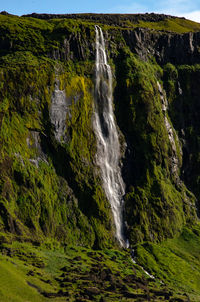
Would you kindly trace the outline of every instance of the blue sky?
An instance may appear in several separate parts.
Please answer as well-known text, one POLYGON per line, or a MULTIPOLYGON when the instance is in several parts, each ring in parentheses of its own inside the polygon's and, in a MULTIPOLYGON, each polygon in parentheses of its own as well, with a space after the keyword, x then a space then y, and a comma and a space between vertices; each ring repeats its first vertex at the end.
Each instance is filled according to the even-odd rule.
POLYGON ((85 12, 94 13, 138 13, 153 12, 169 14, 177 16, 183 16, 187 18, 195 21, 200 22, 200 0, 135 0, 137 1, 129 0, 75 0, 77 1, 69 0, 10 0, 0 0, 3 2, 0 6, 0 11, 6 10, 10 13, 18 15, 26 14, 34 12, 43 13, 81 13, 85 12))

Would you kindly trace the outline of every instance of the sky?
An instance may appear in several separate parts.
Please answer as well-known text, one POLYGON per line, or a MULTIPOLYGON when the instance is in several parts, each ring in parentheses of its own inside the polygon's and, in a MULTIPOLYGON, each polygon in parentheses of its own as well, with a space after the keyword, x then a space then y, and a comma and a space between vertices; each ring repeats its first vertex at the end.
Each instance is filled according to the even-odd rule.
POLYGON ((0 0, 0 11, 6 11, 12 14, 20 15, 32 13, 34 12, 39 13, 52 13, 56 14, 63 13, 122 13, 142 13, 151 12, 169 14, 175 16, 185 17, 186 18, 200 23, 200 0, 131 0, 77 0, 18 0, 0 0))

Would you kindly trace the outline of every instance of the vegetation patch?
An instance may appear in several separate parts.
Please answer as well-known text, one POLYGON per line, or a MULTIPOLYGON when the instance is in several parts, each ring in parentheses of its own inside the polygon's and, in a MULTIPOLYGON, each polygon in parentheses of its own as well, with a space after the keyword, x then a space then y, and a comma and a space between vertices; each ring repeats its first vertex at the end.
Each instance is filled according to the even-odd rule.
POLYGON ((199 225, 195 225, 192 229, 184 228, 180 235, 173 239, 169 239, 160 244, 146 243, 140 246, 136 246, 136 260, 143 266, 151 272, 154 276, 163 280, 165 284, 169 284, 175 289, 181 291, 186 291, 192 301, 198 301, 200 292, 199 290, 200 286, 199 282, 200 278, 199 261, 199 225))
POLYGON ((110 249, 98 250, 93 250, 79 247, 67 246, 61 249, 48 249, 43 245, 39 247, 35 247, 29 243, 24 243, 12 242, 12 244, 5 243, 1 245, 1 274, 0 278, 1 286, 1 301, 25 301, 26 298, 30 301, 115 301, 119 300, 124 301, 158 301, 162 300, 167 301, 187 301, 187 297, 171 290, 170 286, 162 284, 159 279, 153 279, 149 277, 139 265, 133 263, 128 252, 110 249), (7 289, 9 285, 9 292, 7 289))

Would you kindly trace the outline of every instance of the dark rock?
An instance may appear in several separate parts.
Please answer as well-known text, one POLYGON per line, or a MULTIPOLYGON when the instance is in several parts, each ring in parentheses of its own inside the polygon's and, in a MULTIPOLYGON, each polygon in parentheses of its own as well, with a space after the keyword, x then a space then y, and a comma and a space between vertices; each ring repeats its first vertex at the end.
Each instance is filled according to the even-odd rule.
POLYGON ((95 274, 91 274, 90 276, 90 280, 96 283, 100 280, 99 279, 95 274))
POLYGON ((68 272, 68 267, 66 266, 60 269, 60 270, 64 272, 68 272))
POLYGON ((64 297, 68 297, 69 295, 69 293, 67 292, 65 292, 61 290, 60 289, 57 293, 53 293, 43 292, 40 293, 45 297, 49 298, 64 297))
POLYGON ((134 30, 123 31, 123 35, 127 45, 129 46, 131 50, 139 55, 143 60, 147 60, 150 56, 154 56, 158 62, 158 63, 163 64, 170 62, 173 64, 194 64, 200 62, 199 50, 200 42, 200 32, 192 33, 179 34, 168 32, 164 32, 142 28, 137 28, 134 30))
POLYGON ((156 290, 151 289, 150 292, 154 293, 155 296, 162 296, 166 299, 171 299, 169 298, 173 295, 172 292, 171 292, 167 290, 166 291, 156 290))
POLYGON ((8 247, 4 247, 1 251, 2 255, 6 255, 10 257, 11 257, 13 253, 12 249, 8 247))
POLYGON ((35 274, 36 273, 32 270, 30 270, 27 274, 27 276, 34 276, 35 274))
POLYGON ((149 296, 146 294, 139 294, 128 292, 123 292, 124 297, 128 298, 132 298, 136 299, 137 298, 141 298, 146 299, 147 302, 149 300, 149 296))
MULTIPOLYGON (((11 233, 19 235, 22 235, 23 233, 20 223, 13 217, 3 202, 0 202, 0 216, 2 217, 5 228, 5 229, 11 233)), ((7 196, 7 191, 6 193, 6 198, 9 199, 9 196, 7 196)), ((8 191, 8 188, 7 189, 8 191)))
POLYGON ((131 283, 136 280, 136 279, 135 275, 131 274, 129 275, 127 275, 123 280, 124 282, 131 283))
POLYGON ((81 256, 77 256, 72 259, 76 261, 81 261, 82 260, 81 256))
MULTIPOLYGON (((85 297, 78 297, 77 299, 76 297, 76 302, 88 302, 88 299, 85 297)), ((89 298, 89 297, 88 296, 88 298, 89 298)))
POLYGON ((189 301, 182 298, 178 297, 175 298, 172 298, 168 301, 173 302, 184 302, 189 301))
POLYGON ((62 282, 70 282, 72 280, 67 276, 64 278, 63 278, 62 282))
POLYGON ((94 274, 95 272, 97 274, 99 272, 99 268, 95 265, 95 267, 92 267, 91 271, 90 269, 90 273, 94 274))
POLYGON ((101 292, 100 291, 98 288, 94 287, 89 287, 85 289, 85 293, 89 295, 90 296, 97 295, 101 292))
POLYGON ((48 284, 52 285, 52 281, 50 279, 46 280, 42 279, 42 281, 48 284))
POLYGON ((107 278, 107 274, 108 276, 107 272, 108 271, 104 269, 104 271, 103 269, 100 273, 100 276, 101 280, 106 280, 107 278))
POLYGON ((111 285, 107 287, 107 291, 108 290, 113 292, 116 291, 116 285, 115 284, 111 284, 111 285))
POLYGON ((1 11, 0 14, 3 15, 12 15, 6 11, 1 11))

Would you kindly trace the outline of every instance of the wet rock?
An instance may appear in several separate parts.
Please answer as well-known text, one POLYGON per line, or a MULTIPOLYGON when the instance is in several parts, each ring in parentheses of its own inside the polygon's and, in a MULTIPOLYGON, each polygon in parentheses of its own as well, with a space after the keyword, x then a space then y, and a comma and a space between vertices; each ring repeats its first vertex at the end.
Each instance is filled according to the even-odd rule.
POLYGON ((59 142, 64 139, 64 137, 66 126, 66 114, 68 110, 66 95, 64 90, 60 90, 59 87, 59 83, 57 80, 55 84, 55 89, 52 95, 51 101, 50 114, 50 118, 52 125, 54 128, 54 133, 55 137, 59 142))

